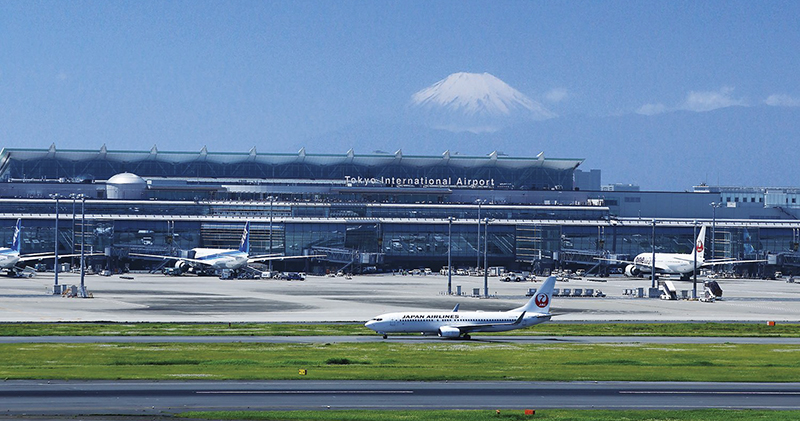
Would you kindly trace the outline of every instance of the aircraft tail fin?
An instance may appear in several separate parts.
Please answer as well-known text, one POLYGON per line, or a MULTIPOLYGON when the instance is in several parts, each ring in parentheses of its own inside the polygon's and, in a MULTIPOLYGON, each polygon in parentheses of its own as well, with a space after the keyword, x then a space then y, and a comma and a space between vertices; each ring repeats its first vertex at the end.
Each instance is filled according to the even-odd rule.
POLYGON ((543 283, 526 305, 516 310, 518 311, 544 313, 549 313, 551 301, 556 280, 556 276, 549 276, 543 283))
POLYGON ((18 219, 16 224, 12 242, 11 249, 11 250, 17 252, 18 254, 20 250, 21 236, 21 219, 18 219))
POLYGON ((249 237, 250 223, 251 222, 247 221, 243 232, 239 248, 238 250, 245 253, 249 254, 250 248, 250 244, 249 237))
POLYGON ((703 260, 704 260, 705 244, 706 227, 707 226, 703 225, 700 230, 698 236, 695 241, 694 253, 697 253, 697 258, 698 264, 702 264, 703 260))

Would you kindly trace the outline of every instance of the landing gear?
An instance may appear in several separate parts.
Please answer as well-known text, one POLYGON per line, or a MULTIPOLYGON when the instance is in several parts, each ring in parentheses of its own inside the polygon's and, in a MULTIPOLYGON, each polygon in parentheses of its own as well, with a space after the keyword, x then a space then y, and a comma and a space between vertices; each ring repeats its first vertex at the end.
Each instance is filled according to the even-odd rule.
POLYGON ((468 334, 464 334, 466 335, 463 335, 463 339, 468 340, 472 339, 470 338, 472 337, 468 334))
POLYGON ((387 339, 388 337, 388 335, 384 334, 382 336, 383 339, 387 339))

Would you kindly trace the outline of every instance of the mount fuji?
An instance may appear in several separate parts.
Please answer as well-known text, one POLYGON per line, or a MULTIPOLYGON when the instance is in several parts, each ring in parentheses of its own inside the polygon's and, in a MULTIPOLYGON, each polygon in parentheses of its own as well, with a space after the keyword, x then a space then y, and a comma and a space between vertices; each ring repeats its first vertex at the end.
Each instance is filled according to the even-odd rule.
POLYGON ((481 74, 460 72, 452 74, 430 86, 419 91, 412 95, 410 109, 412 119, 417 120, 430 127, 456 132, 491 133, 513 124, 534 120, 544 120, 556 117, 556 115, 537 102, 532 100, 496 77, 488 73, 481 74))

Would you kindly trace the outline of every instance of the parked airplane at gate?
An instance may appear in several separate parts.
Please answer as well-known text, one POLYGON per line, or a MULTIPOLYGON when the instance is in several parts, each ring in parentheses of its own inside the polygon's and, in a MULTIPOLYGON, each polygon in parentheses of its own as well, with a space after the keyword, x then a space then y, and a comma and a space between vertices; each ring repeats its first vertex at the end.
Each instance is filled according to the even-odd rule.
POLYGON ((325 257, 325 255, 293 256, 283 256, 274 254, 257 256, 249 256, 250 244, 249 237, 250 223, 248 220, 245 225, 240 244, 239 249, 228 249, 194 248, 189 251, 189 255, 194 257, 183 257, 134 253, 129 254, 133 256, 170 260, 176 260, 175 268, 183 272, 187 271, 190 267, 198 267, 206 269, 219 270, 226 269, 236 271, 244 268, 250 263, 273 260, 280 260, 319 257, 325 257))
MULTIPOLYGON (((32 261, 36 261, 55 258, 55 253, 38 253, 21 255, 20 250, 22 231, 22 226, 21 219, 17 219, 11 246, 10 248, 0 248, 0 270, 6 270, 8 274, 18 274, 22 272, 23 268, 18 267, 17 264, 32 261)), ((63 254, 58 257, 63 258, 77 256, 81 254, 63 254)), ((95 255, 98 253, 94 253, 90 255, 95 255)))
POLYGON ((552 275, 544 281, 538 291, 524 306, 504 312, 458 312, 458 305, 450 312, 403 312, 383 314, 375 317, 364 325, 382 335, 385 340, 389 333, 420 333, 424 335, 437 335, 444 338, 460 338, 469 339, 472 332, 498 332, 524 328, 548 321, 551 317, 550 305, 556 278, 552 275))
MULTIPOLYGON (((684 279, 688 279, 692 274, 694 270, 695 254, 698 269, 705 266, 760 262, 761 260, 740 260, 726 259, 704 260, 706 226, 702 226, 695 242, 695 246, 692 253, 655 253, 655 269, 657 273, 672 274, 678 274, 684 279)), ((616 263, 628 263, 623 272, 630 277, 636 277, 646 273, 651 273, 653 266, 653 253, 644 252, 639 254, 631 261, 597 258, 599 260, 604 260, 616 263)))

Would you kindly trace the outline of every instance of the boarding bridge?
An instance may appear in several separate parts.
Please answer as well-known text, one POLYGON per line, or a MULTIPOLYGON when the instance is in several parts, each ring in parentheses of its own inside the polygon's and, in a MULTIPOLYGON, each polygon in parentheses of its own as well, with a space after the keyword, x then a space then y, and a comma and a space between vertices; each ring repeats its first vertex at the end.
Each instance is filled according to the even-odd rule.
POLYGON ((363 266, 377 266, 384 262, 385 253, 373 253, 361 252, 357 250, 342 248, 320 247, 315 247, 310 250, 310 254, 315 255, 326 255, 326 257, 318 259, 327 261, 333 263, 337 263, 345 265, 338 269, 343 271, 349 268, 354 272, 361 272, 363 266))
POLYGON ((611 254, 605 251, 589 250, 564 249, 559 254, 561 264, 570 264, 588 266, 587 273, 607 273, 607 270, 601 269, 606 268, 612 263, 608 260, 630 260, 629 255, 611 254))

